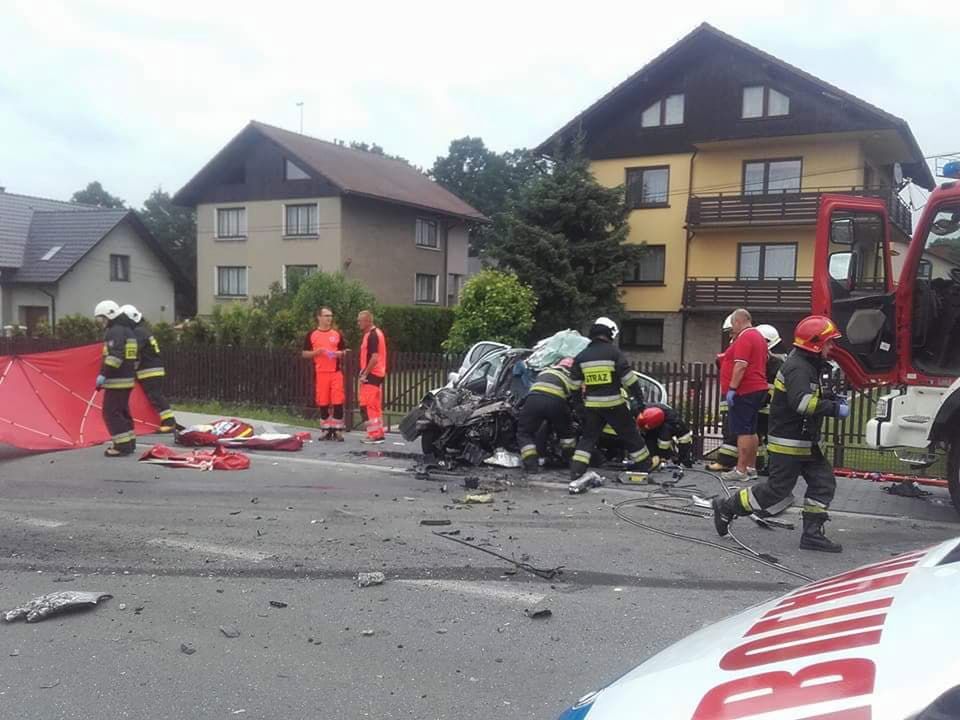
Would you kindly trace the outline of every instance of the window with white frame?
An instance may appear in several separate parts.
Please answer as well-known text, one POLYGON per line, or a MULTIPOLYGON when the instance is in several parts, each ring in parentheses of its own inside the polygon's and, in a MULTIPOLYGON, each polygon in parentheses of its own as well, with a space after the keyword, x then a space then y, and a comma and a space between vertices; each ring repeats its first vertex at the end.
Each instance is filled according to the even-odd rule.
POLYGON ((681 125, 684 121, 685 99, 684 94, 673 94, 655 102, 644 110, 641 116, 641 126, 645 128, 664 126, 681 125))
POLYGON ((285 205, 285 236, 291 236, 317 235, 318 230, 318 207, 316 203, 307 204, 285 205))
POLYGON ((130 282, 130 256, 123 254, 110 254, 110 281, 130 282))
POLYGON ((417 273, 415 280, 415 303, 434 304, 438 302, 438 275, 417 273))
POLYGON ((216 213, 217 227, 217 238, 241 238, 246 236, 247 229, 246 216, 246 209, 242 207, 234 208, 218 208, 216 213))
POLYGON ((245 266, 216 266, 216 295, 223 297, 247 297, 247 284, 248 268, 245 266))
POLYGON ((416 246, 435 249, 439 249, 438 221, 422 218, 417 218, 416 223, 416 246))
POLYGON ((458 305, 460 293, 462 289, 464 279, 464 275, 461 274, 449 273, 447 287, 448 306, 458 305))
POLYGON ((289 290, 296 286, 304 279, 317 272, 319 267, 315 264, 295 264, 291 265, 284 265, 283 280, 283 289, 289 290))
POLYGON ((783 116, 790 115, 790 97, 768 86, 757 85, 744 87, 742 93, 742 108, 741 117, 745 119, 751 119, 783 116))
POLYGON ((796 265, 797 245, 793 243, 767 244, 743 243, 738 246, 738 280, 794 280, 796 276, 796 265))

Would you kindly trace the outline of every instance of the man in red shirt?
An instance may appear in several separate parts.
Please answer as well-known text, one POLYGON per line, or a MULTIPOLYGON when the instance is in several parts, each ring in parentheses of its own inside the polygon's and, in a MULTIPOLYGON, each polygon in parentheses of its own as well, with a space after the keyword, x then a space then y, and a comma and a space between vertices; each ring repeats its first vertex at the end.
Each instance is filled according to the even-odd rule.
POLYGON ((722 328, 724 333, 731 335, 731 344, 722 352, 717 355, 716 362, 719 372, 720 395, 721 399, 719 408, 722 418, 722 439, 714 461, 707 465, 707 469, 714 472, 726 472, 735 466, 738 458, 737 437, 730 430, 730 414, 726 396, 732 378, 734 361, 732 352, 733 328, 732 324, 733 312, 724 321, 722 328))
POLYGON ((343 440, 342 433, 345 427, 344 420, 345 387, 341 364, 341 360, 347 349, 343 335, 333 326, 334 316, 333 311, 327 307, 322 307, 316 313, 317 327, 306 336, 301 354, 303 358, 312 359, 315 367, 315 400, 320 413, 322 437, 326 439, 343 440), (330 405, 333 409, 333 418, 330 417, 330 405))
POLYGON ((751 314, 746 309, 738 309, 733 313, 732 324, 735 338, 728 352, 733 357, 733 371, 725 397, 729 408, 730 429, 737 437, 738 458, 736 467, 720 476, 727 481, 745 481, 757 477, 756 460, 758 448, 757 423, 759 411, 767 397, 768 389, 766 370, 768 351, 765 338, 752 324, 751 314))
POLYGON ((381 330, 375 326, 373 316, 370 311, 365 310, 358 313, 357 324, 363 335, 360 352, 359 403, 362 415, 366 423, 367 437, 362 441, 366 444, 381 444, 385 441, 382 405, 382 389, 387 369, 387 348, 385 336, 381 330))

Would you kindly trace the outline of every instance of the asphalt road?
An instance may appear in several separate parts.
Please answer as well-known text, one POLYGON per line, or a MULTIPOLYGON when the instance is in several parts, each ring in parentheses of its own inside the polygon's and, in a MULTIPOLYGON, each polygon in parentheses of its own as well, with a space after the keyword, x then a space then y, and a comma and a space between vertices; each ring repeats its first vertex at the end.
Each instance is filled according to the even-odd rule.
MULTIPOLYGON (((575 698, 616 678, 646 657, 705 624, 797 586, 801 581, 754 562, 634 528, 613 516, 611 504, 637 493, 607 488, 574 498, 550 483, 507 487, 488 505, 464 506, 458 480, 416 480, 407 458, 350 456, 347 445, 312 444, 299 454, 257 455, 250 471, 203 473, 102 458, 100 448, 0 461, 0 607, 8 608, 39 594, 67 589, 104 591, 114 596, 95 610, 0 627, 0 718, 449 718, 554 718, 575 698), (564 566, 563 576, 548 582, 495 558, 433 535, 431 531, 460 531, 458 537, 543 568, 564 566), (359 589, 353 579, 358 571, 384 571, 386 584, 359 589), (530 619, 524 611, 541 604, 553 612, 547 619, 530 619), (451 520, 447 527, 421 527, 423 520, 451 520), (229 639, 220 627, 241 633, 229 639)), ((953 536, 956 526, 843 515, 828 528, 847 548, 839 557, 799 551, 797 531, 766 531, 744 520, 735 525, 741 540, 814 578, 953 536)), ((630 514, 652 525, 715 540, 710 521, 634 508, 630 514)), ((382 449, 403 453, 409 449, 389 444, 382 449)), ((504 473, 489 470, 484 481, 504 473)))

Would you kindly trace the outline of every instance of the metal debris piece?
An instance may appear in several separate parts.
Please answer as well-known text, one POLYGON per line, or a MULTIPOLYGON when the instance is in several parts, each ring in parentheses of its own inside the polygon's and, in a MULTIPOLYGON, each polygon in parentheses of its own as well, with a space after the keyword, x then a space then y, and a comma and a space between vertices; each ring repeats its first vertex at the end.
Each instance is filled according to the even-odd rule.
POLYGON ((183 654, 190 655, 194 654, 196 651, 196 647, 191 643, 181 643, 180 649, 183 654))
POLYGON ((269 603, 272 607, 279 608, 284 608, 288 607, 288 603, 282 601, 270 600, 269 603))
POLYGON ((39 689, 51 689, 56 687, 60 685, 61 681, 58 679, 51 682, 43 683, 39 685, 39 689))
POLYGON ((112 598, 111 594, 99 592, 61 591, 40 596, 33 599, 24 605, 11 609, 3 614, 3 619, 7 622, 11 622, 21 619, 26 619, 26 622, 36 622, 52 615, 79 608, 96 606, 100 601, 112 598))
POLYGON ((474 494, 466 495, 463 499, 463 503, 468 504, 490 504, 494 502, 493 496, 489 493, 485 493, 481 494, 474 494))
POLYGON ((232 639, 240 637, 241 633, 239 629, 234 625, 229 625, 225 626, 220 626, 219 629, 224 636, 228 638, 232 639))
POLYGON ((568 492, 571 494, 581 494, 587 491, 588 489, 602 486, 603 482, 603 477, 594 471, 588 471, 578 478, 570 482, 568 486, 568 492))
POLYGON ((483 547, 475 545, 467 541, 475 539, 470 535, 464 540, 455 537, 451 537, 449 533, 445 533, 433 531, 434 535, 483 552, 498 558, 512 564, 519 569, 530 573, 547 580, 551 580, 563 573, 563 566, 548 569, 535 567, 527 562, 529 555, 523 553, 521 561, 515 560, 483 547))
POLYGON ((451 525, 452 520, 446 519, 425 519, 420 521, 420 526, 447 526, 451 525))
POLYGON ((522 464, 520 456, 516 453, 512 453, 501 447, 496 449, 493 455, 485 459, 484 463, 490 465, 508 468, 519 468, 522 464))
POLYGON ((525 614, 532 619, 545 619, 552 616, 552 610, 544 606, 534 606, 536 607, 526 609, 525 614))
POLYGON ((361 635, 365 637, 370 637, 374 636, 375 632, 374 630, 369 629, 361 631, 361 635))
POLYGON ((385 580, 385 575, 381 572, 360 572, 357 576, 357 586, 360 588, 384 584, 385 580))

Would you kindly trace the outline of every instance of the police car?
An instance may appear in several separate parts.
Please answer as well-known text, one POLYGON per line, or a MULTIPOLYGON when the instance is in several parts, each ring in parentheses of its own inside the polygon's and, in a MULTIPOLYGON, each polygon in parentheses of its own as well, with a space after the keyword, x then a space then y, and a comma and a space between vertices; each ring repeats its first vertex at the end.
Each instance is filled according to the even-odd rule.
POLYGON ((960 541, 959 537, 928 549, 906 553, 810 584, 699 631, 664 650, 606 688, 586 696, 560 716, 560 720, 941 720, 960 717, 960 626, 946 610, 960 599, 960 541))

